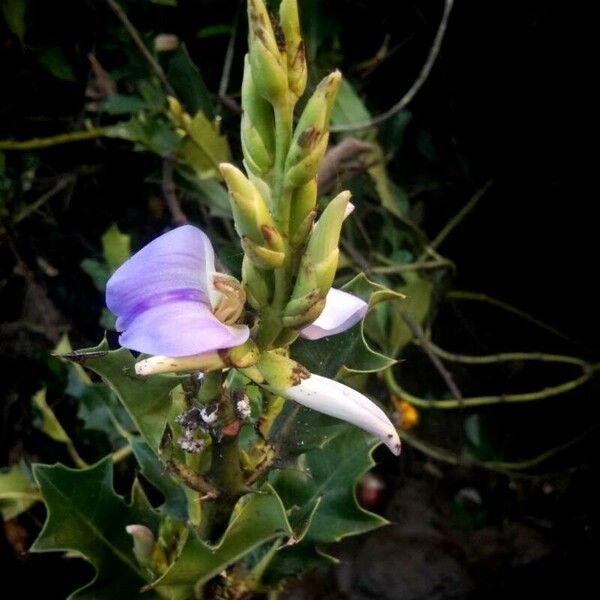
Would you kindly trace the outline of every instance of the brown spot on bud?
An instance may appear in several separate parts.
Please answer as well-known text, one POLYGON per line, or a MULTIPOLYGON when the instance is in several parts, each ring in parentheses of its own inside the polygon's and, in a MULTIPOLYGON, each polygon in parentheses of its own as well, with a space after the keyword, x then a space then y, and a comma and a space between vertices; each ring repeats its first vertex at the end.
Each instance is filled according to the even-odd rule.
POLYGON ((306 149, 316 145, 322 134, 323 133, 314 127, 309 127, 301 133, 299 137, 297 142, 300 147, 306 149))
POLYGON ((273 240, 275 235, 275 231, 273 227, 266 225, 261 225, 260 229, 263 236, 266 242, 271 243, 273 240))
POLYGON ((277 46, 280 52, 286 52, 286 44, 285 35, 278 18, 272 11, 270 17, 277 46))
POLYGON ((296 363, 292 369, 292 386, 299 385, 301 381, 309 378, 311 374, 305 367, 298 363, 296 363))
POLYGON ((304 65, 306 61, 305 52, 305 47, 304 42, 302 39, 298 45, 298 46, 292 62, 292 67, 295 67, 304 65))

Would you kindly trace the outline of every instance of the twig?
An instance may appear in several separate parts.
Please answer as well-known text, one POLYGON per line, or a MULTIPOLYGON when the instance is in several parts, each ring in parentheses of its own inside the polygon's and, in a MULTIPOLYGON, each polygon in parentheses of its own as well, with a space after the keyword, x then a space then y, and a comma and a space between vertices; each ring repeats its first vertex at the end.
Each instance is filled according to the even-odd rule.
POLYGON ((431 400, 412 395, 404 389, 396 380, 391 368, 386 370, 385 375, 386 382, 390 390, 395 394, 410 403, 418 407, 428 409, 448 409, 469 408, 502 404, 529 402, 544 400, 576 389, 589 381, 600 367, 600 364, 591 366, 587 364, 582 369, 582 374, 578 377, 561 384, 544 388, 544 389, 532 392, 472 397, 459 400, 431 400))
POLYGON ((454 0, 445 0, 444 12, 435 37, 426 60, 417 78, 403 97, 393 106, 388 110, 381 114, 365 122, 334 126, 330 128, 330 132, 352 132, 373 127, 385 121, 405 108, 410 102, 426 81, 438 56, 446 31, 450 14, 453 6, 454 0))
POLYGON ((162 185, 162 189, 164 198, 171 215, 173 223, 177 225, 183 225, 189 222, 181 207, 177 196, 176 189, 173 177, 174 165, 174 155, 170 154, 163 158, 162 185))
POLYGON ((524 361, 528 361, 551 362, 576 365, 582 368, 588 368, 588 364, 585 360, 575 357, 564 355, 559 355, 536 352, 520 352, 500 353, 488 355, 481 355, 477 356, 452 353, 445 350, 428 340, 427 342, 430 349, 438 356, 445 360, 465 364, 475 364, 479 365, 488 364, 495 364, 503 362, 524 361))
POLYGON ((168 93, 175 96, 175 91, 169 82, 165 73, 162 67, 157 61, 148 49, 136 28, 131 22, 122 7, 114 0, 106 0, 108 4, 127 30, 136 45, 150 66, 152 70, 164 86, 168 93))
POLYGON ((453 262, 447 259, 436 259, 438 260, 422 261, 418 261, 411 263, 402 264, 377 267, 373 267, 369 270, 373 273, 386 274, 390 274, 424 270, 434 270, 443 268, 455 270, 456 266, 453 262))
POLYGON ((419 342, 420 346, 428 357, 432 364, 441 376, 453 397, 461 403, 463 396, 455 383, 451 374, 444 366, 439 357, 431 349, 428 341, 424 335, 422 330, 418 323, 413 319, 409 313, 405 311, 401 311, 402 318, 412 333, 419 342))
POLYGON ((62 144, 86 140, 100 138, 108 134, 110 128, 100 127, 90 129, 60 134, 43 138, 36 138, 23 141, 0 140, 0 150, 26 151, 40 149, 62 144))
MULTIPOLYGON (((218 97, 221 101, 221 103, 227 106, 225 99, 227 98, 227 90, 229 82, 233 60, 239 20, 241 12, 241 1, 238 2, 229 39, 224 61, 223 68, 218 90, 218 97)), ((219 113, 219 107, 217 107, 217 117, 219 113)))
POLYGON ((540 320, 526 312, 508 303, 483 293, 460 290, 452 290, 447 293, 446 297, 451 299, 477 301, 489 304, 530 322, 536 326, 572 343, 576 343, 573 339, 550 325, 540 320))
POLYGON ((450 219, 430 244, 430 247, 435 249, 441 244, 452 231, 456 227, 460 224, 463 220, 475 207, 490 188, 493 182, 491 179, 485 185, 476 192, 472 197, 459 211, 455 216, 450 219))

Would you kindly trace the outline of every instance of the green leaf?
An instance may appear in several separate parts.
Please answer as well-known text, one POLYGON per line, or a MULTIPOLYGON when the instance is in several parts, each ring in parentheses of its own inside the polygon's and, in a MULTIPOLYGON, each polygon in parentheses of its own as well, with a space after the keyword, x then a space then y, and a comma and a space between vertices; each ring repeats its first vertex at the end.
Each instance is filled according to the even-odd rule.
POLYGON ((142 475, 155 487, 164 495, 164 502, 158 510, 180 521, 186 522, 188 517, 186 496, 184 490, 166 474, 163 466, 151 449, 146 443, 132 439, 130 442, 135 456, 140 466, 142 475))
POLYGON ((111 115, 128 115, 139 112, 149 107, 146 101, 138 96, 120 94, 116 93, 110 95, 102 104, 102 110, 111 115))
POLYGON ((67 551, 79 553, 95 567, 96 575, 91 582, 71 595, 72 599, 108 600, 116 598, 135 598, 145 582, 132 554, 132 542, 124 527, 130 524, 142 524, 157 532, 158 523, 156 514, 128 506, 123 499, 114 492, 112 460, 108 457, 87 469, 73 470, 58 464, 51 466, 38 464, 34 466, 34 473, 48 510, 47 518, 41 533, 31 548, 32 552, 67 551))
MULTIPOLYGON (((308 368, 312 372, 331 378, 335 376, 343 367, 345 371, 356 372, 376 372, 387 368, 395 363, 393 359, 370 348, 365 338, 365 319, 361 324, 339 334, 312 341, 300 339, 292 346, 292 357, 308 368)), ((342 288, 369 303, 369 310, 383 302, 403 300, 403 295, 383 287, 368 280, 364 274, 360 274, 342 288)))
POLYGON ((292 532, 281 500, 272 488, 267 485, 262 489, 260 494, 249 494, 241 498, 236 505, 229 525, 222 538, 216 546, 212 546, 200 540, 190 531, 179 556, 169 570, 151 586, 174 600, 193 596, 194 586, 200 586, 229 566, 263 544, 282 536, 290 536, 292 532))
POLYGON ((110 272, 107 265, 103 262, 89 258, 81 260, 80 266, 83 271, 90 277, 96 289, 101 292, 105 292, 106 284, 110 276, 110 272))
POLYGON ((211 215, 231 220, 232 216, 230 203, 228 194, 223 185, 217 180, 213 178, 205 179, 199 179, 195 174, 188 170, 178 169, 176 180, 177 185, 187 192, 203 206, 209 209, 211 215))
POLYGON ((195 114, 200 111, 206 115, 210 121, 214 119, 214 110, 208 89, 200 71, 191 58, 185 44, 181 44, 171 58, 167 74, 169 81, 173 87, 179 99, 190 114, 195 114))
POLYGON ((181 139, 170 124, 159 118, 148 118, 143 114, 133 117, 128 121, 124 123, 120 123, 110 127, 107 126, 105 135, 109 137, 123 139, 136 143, 144 149, 149 150, 162 157, 171 153, 173 153, 181 139))
POLYGON ((9 30, 18 37, 21 42, 23 42, 26 29, 25 16, 27 5, 27 0, 2 0, 1 5, 4 18, 9 30))
POLYGON ((70 82, 76 82, 76 76, 74 71, 63 51, 60 47, 51 47, 42 52, 39 58, 39 63, 43 65, 52 75, 58 79, 70 82))
POLYGON ((172 402, 171 393, 183 378, 161 375, 140 378, 135 375, 135 364, 136 360, 128 350, 124 349, 109 351, 107 342, 104 340, 99 346, 78 351, 64 356, 97 373, 117 396, 125 408, 138 430, 152 449, 157 452, 171 409, 172 402))
POLYGON ((226 137, 220 134, 217 126, 208 119, 201 111, 195 114, 187 130, 187 134, 181 142, 179 152, 184 161, 193 168, 200 179, 206 179, 220 177, 219 164, 230 160, 230 152, 226 137))
POLYGON ((32 505, 41 500, 41 496, 38 489, 27 475, 25 468, 19 465, 14 465, 8 469, 0 471, 0 513, 4 521, 12 519, 29 509, 32 505))
POLYGON ((123 262, 124 262, 131 256, 131 235, 121 233, 116 224, 112 224, 104 233, 101 238, 104 258, 112 274, 123 262))
POLYGON ((271 482, 286 506, 311 506, 317 498, 322 498, 303 539, 316 543, 326 543, 338 541, 344 537, 366 532, 386 524, 386 520, 361 508, 357 503, 354 490, 358 478, 375 464, 371 455, 374 448, 378 443, 369 435, 356 428, 344 426, 337 434, 324 440, 321 447, 310 450, 301 456, 300 464, 304 470, 290 469, 276 471, 272 477, 271 482))
POLYGON ((46 389, 44 388, 40 390, 33 396, 32 401, 37 408, 41 413, 42 417, 41 430, 52 439, 58 442, 65 444, 71 443, 71 439, 64 429, 52 410, 48 405, 46 401, 46 389))
POLYGON ((232 30, 232 25, 225 23, 219 24, 214 24, 203 27, 197 31, 196 36, 199 39, 203 39, 213 37, 220 35, 230 35, 232 30))
POLYGON ((411 316, 413 321, 422 326, 430 311, 434 287, 433 283, 415 272, 407 272, 402 274, 405 284, 397 289, 406 296, 406 300, 399 306, 390 307, 391 317, 391 325, 388 329, 388 342, 385 349, 392 357, 398 357, 407 344, 411 342, 414 337, 412 332, 402 317, 402 310, 411 316))

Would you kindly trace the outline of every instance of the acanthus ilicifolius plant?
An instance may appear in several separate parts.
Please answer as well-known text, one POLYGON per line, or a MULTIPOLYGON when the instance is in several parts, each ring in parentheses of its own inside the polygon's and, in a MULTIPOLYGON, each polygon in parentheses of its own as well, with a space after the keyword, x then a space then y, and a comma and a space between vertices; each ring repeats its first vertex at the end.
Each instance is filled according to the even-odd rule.
MULTIPOLYGON (((296 0, 282 0, 278 18, 270 16, 262 0, 248 0, 249 50, 243 69, 241 138, 245 172, 228 163, 219 166, 228 190, 235 227, 244 253, 241 281, 216 269, 212 243, 203 231, 187 224, 160 236, 124 263, 107 282, 106 305, 116 316, 122 350, 108 352, 105 347, 75 357, 102 377, 123 403, 140 436, 128 438, 145 477, 166 496, 160 514, 153 512, 138 485, 129 506, 112 492, 106 507, 116 514, 119 501, 123 513, 104 523, 120 541, 113 544, 127 568, 120 585, 164 598, 219 597, 240 598, 275 587, 286 576, 328 561, 318 545, 377 527, 384 521, 358 507, 353 493, 356 480, 371 464, 372 434, 398 456, 400 449, 399 435, 383 410, 363 394, 335 380, 313 373, 292 358, 294 342, 335 336, 358 324, 368 311, 367 301, 332 286, 338 265, 340 231, 353 209, 347 190, 329 201, 318 218, 316 176, 328 143, 330 117, 342 76, 336 71, 323 79, 310 96, 294 127, 294 108, 306 89, 307 71, 296 0), (311 419, 293 421, 294 405, 347 422, 353 427, 333 424, 311 429, 311 419), (136 360, 124 348, 142 353, 136 360)), ((51 536, 57 517, 52 510, 35 550, 74 548, 51 536)), ((98 568, 92 587, 106 578, 104 547, 92 549, 73 545, 98 568)), ((86 471, 89 480, 111 478, 108 462, 104 461, 86 471)), ((48 505, 50 468, 37 468, 36 476, 48 505)))

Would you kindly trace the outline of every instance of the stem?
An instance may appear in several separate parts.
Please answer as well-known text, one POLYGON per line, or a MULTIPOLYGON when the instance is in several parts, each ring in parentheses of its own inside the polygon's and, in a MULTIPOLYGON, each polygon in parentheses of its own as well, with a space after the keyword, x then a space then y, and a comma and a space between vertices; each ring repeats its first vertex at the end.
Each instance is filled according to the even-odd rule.
POLYGON ((38 138, 22 141, 18 141, 6 140, 0 141, 0 150, 5 150, 26 151, 46 148, 67 143, 80 141, 99 138, 108 134, 110 128, 101 127, 85 130, 65 133, 43 138, 38 138))
POLYGON ((465 398, 457 400, 429 400, 415 396, 403 389, 395 379, 391 368, 385 372, 385 379, 390 391, 415 406, 426 409, 457 409, 513 403, 538 401, 562 394, 575 389, 590 380, 600 365, 590 365, 586 363, 582 368, 582 374, 578 377, 561 384, 544 388, 544 389, 532 392, 465 398))
POLYGON ((70 439, 65 442, 66 448, 70 456, 78 468, 86 468, 90 465, 80 456, 73 443, 70 439))

